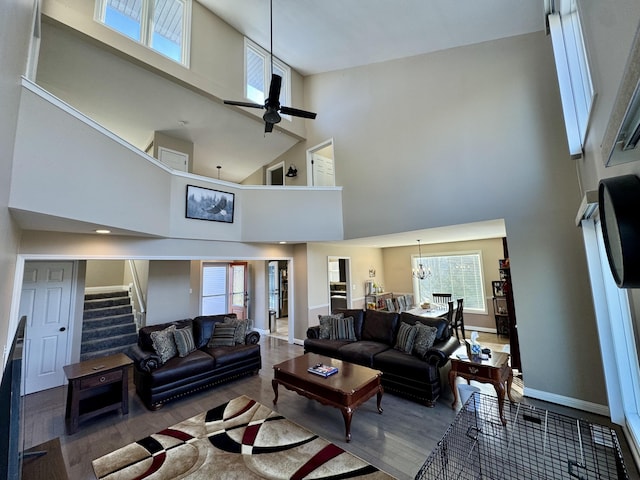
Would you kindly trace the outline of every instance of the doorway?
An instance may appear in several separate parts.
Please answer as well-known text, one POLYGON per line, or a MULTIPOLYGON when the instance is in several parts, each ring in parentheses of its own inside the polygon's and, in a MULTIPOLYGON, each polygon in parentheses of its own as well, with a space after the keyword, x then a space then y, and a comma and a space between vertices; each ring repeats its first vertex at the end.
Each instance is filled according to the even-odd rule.
POLYGON ((72 338, 73 297, 75 282, 74 262, 34 262, 25 262, 19 311, 19 317, 27 316, 27 325, 25 342, 26 350, 26 367, 24 395, 64 385, 65 380, 63 366, 69 362, 70 339, 72 338))
POLYGON ((351 284, 350 279, 350 259, 347 257, 328 257, 328 265, 329 297, 330 313, 337 309, 346 309, 351 308, 351 298, 349 285, 351 284))
POLYGON ((335 163, 333 143, 333 139, 330 139, 307 150, 307 184, 310 186, 335 186, 335 163))
POLYGON ((285 260, 268 261, 268 279, 269 301, 269 328, 271 335, 289 341, 289 291, 288 272, 289 262, 285 260))
POLYGON ((285 177, 284 170, 284 161, 266 168, 266 185, 272 185, 283 186, 285 177))

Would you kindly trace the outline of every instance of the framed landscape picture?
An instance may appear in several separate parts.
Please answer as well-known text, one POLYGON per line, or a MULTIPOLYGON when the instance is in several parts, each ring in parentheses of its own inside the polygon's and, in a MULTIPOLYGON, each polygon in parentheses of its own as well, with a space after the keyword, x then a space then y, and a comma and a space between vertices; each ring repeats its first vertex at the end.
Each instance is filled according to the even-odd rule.
POLYGON ((187 185, 186 204, 186 218, 214 221, 229 223, 233 223, 234 213, 234 194, 191 185, 187 185))

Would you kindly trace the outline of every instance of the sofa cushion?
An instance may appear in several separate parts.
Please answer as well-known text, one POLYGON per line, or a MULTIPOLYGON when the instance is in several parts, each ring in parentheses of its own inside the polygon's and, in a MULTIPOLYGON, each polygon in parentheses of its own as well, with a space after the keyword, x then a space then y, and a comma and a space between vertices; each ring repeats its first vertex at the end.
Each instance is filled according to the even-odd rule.
POLYGON ((331 315, 318 315, 319 323, 319 339, 331 339, 332 322, 338 319, 344 318, 342 313, 339 313, 331 315))
POLYGON ((373 364, 373 368, 384 371, 383 380, 386 375, 406 378, 408 383, 415 382, 430 382, 439 378, 439 370, 430 365, 425 361, 420 359, 413 355, 408 355, 393 349, 387 349, 374 357, 373 364))
POLYGON ((229 313, 227 314, 215 315, 199 316, 193 319, 194 333, 194 338, 197 348, 201 348, 207 345, 213 333, 213 329, 215 324, 220 322, 224 322, 225 318, 237 318, 236 313, 229 313))
POLYGON ((416 330, 416 335, 414 341, 412 353, 420 358, 424 358, 426 353, 433 345, 438 331, 436 327, 425 325, 421 322, 417 322, 414 326, 416 330))
POLYGON ((229 324, 236 326, 235 334, 234 339, 236 345, 242 345, 246 343, 245 339, 249 326, 249 320, 245 319, 239 319, 231 317, 225 317, 224 323, 229 324))
POLYGON ((209 348, 213 347, 217 347, 230 346, 231 347, 235 345, 235 334, 237 326, 230 324, 226 324, 221 322, 215 324, 214 328, 213 333, 207 345, 209 348))
POLYGON ((397 328, 398 320, 398 313, 372 310, 367 310, 364 316, 361 339, 367 341, 386 343, 388 347, 394 345, 394 339, 397 328))
POLYGON ((334 314, 342 313, 343 317, 350 317, 354 318, 354 331, 358 340, 361 340, 362 328, 365 311, 361 309, 335 309, 331 312, 334 314))
POLYGON ((411 353, 413 349, 417 331, 416 327, 408 324, 404 322, 401 322, 398 332, 394 348, 404 353, 411 353))
POLYGON ((177 349, 179 357, 185 357, 196 349, 193 334, 193 330, 192 325, 188 327, 174 330, 174 339, 177 349))
POLYGON ((350 342, 338 349, 342 360, 369 367, 372 367, 374 356, 390 348, 387 344, 383 343, 363 340, 362 341, 350 342))
POLYGON ((175 357, 169 360, 161 367, 151 372, 152 385, 166 385, 196 375, 212 371, 215 366, 215 359, 210 355, 200 350, 196 350, 186 357, 175 357))
POLYGON ((177 356, 177 349, 174 337, 174 333, 176 329, 175 325, 170 326, 161 330, 151 332, 150 335, 152 342, 153 349, 160 358, 160 363, 165 364, 170 359, 177 356))
POLYGON ((338 359, 342 359, 340 348, 352 342, 345 340, 329 340, 310 338, 304 340, 304 347, 305 351, 338 359))
POLYGON ((246 360, 252 359, 256 357, 260 357, 260 346, 256 344, 254 345, 237 345, 230 347, 209 347, 204 350, 215 359, 215 364, 216 368, 221 368, 226 366, 240 363, 246 360))
POLYGON ((447 320, 444 318, 440 318, 417 316, 403 311, 400 315, 400 320, 413 325, 418 321, 423 324, 437 328, 437 334, 435 343, 448 340, 451 336, 451 332, 447 320))

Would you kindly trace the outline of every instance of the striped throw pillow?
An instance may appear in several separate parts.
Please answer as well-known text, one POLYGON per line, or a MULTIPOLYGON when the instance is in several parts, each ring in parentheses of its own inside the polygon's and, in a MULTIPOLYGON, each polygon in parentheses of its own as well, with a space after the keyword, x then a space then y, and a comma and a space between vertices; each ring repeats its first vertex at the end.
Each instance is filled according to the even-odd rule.
POLYGON ((232 324, 222 323, 215 323, 214 330, 210 340, 207 346, 210 347, 233 346, 235 345, 235 338, 236 326, 232 324))
POLYGON ((185 327, 187 328, 178 329, 173 332, 174 338, 178 353, 178 357, 184 357, 196 350, 192 327, 185 327))
POLYGON ((399 328, 396 343, 394 348, 404 353, 411 353, 413 348, 414 343, 417 331, 416 327, 403 322, 402 321, 399 328))
POLYGON ((356 341, 356 338, 354 326, 354 317, 347 317, 345 318, 338 318, 332 319, 331 324, 329 335, 329 339, 334 340, 345 340, 356 341))

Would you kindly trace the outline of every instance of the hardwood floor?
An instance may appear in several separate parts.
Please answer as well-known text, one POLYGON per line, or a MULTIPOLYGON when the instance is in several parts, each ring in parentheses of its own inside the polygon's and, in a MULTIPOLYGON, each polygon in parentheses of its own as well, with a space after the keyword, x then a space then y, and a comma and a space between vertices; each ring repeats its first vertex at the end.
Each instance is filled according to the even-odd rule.
MULTIPOLYGON (((95 479, 91 465, 92 460, 118 448, 243 394, 271 407, 274 395, 271 384, 272 365, 304 353, 301 346, 292 345, 271 336, 262 336, 261 341, 263 367, 259 374, 223 384, 208 390, 171 402, 156 412, 148 411, 139 400, 132 384, 130 399, 129 414, 125 416, 116 413, 106 414, 81 424, 76 434, 66 435, 64 425, 64 412, 66 397, 66 386, 28 395, 25 399, 25 442, 27 448, 59 436, 70 480, 95 479)), ((457 413, 450 406, 453 397, 446 386, 446 393, 432 409, 391 394, 385 394, 382 400, 383 414, 377 413, 375 397, 355 411, 351 428, 352 440, 349 444, 344 441, 344 423, 340 410, 325 406, 281 388, 276 410, 288 418, 400 479, 412 480, 457 413)), ((623 447, 627 467, 633 479, 640 479, 620 428, 615 427, 623 447)), ((595 422, 610 425, 606 418, 575 412, 575 416, 586 417, 595 422)), ((526 400, 542 408, 554 409, 553 405, 526 400)), ((483 393, 495 394, 490 387, 481 386, 483 393)), ((561 413, 570 414, 565 408, 561 413)))

